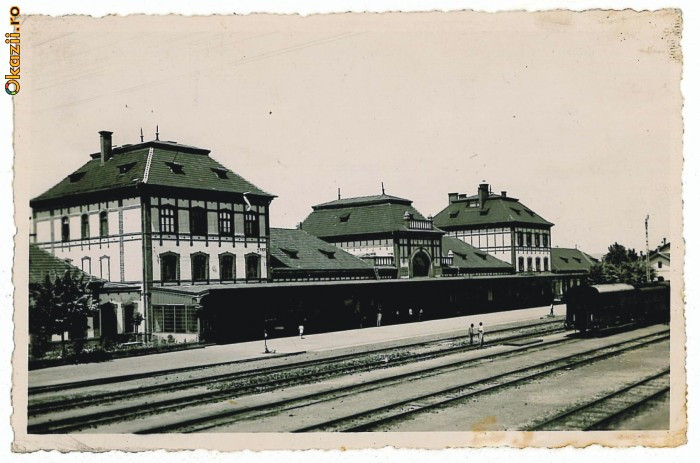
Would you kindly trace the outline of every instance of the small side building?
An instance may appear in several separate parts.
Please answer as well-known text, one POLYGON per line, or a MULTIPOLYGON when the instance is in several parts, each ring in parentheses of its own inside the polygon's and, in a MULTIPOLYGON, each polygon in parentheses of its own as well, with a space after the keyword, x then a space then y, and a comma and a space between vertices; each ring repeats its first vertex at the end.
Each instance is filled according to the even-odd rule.
POLYGON ((671 281, 671 247, 670 242, 668 242, 664 239, 663 243, 656 249, 649 253, 649 267, 654 270, 656 274, 657 281, 671 281))
POLYGON ((456 238, 449 236, 442 236, 442 255, 447 261, 448 265, 443 268, 443 276, 490 275, 507 275, 515 273, 515 269, 511 265, 496 258, 456 238))
POLYGON ((374 268, 368 263, 357 257, 302 230, 294 229, 270 228, 270 262, 272 282, 310 281, 355 280, 375 279, 374 268))
POLYGON ((578 249, 572 248, 560 248, 556 247, 551 249, 552 257, 552 271, 555 275, 553 282, 552 292, 555 300, 561 300, 566 293, 571 287, 578 286, 584 283, 590 272, 592 266, 597 263, 597 259, 578 249))

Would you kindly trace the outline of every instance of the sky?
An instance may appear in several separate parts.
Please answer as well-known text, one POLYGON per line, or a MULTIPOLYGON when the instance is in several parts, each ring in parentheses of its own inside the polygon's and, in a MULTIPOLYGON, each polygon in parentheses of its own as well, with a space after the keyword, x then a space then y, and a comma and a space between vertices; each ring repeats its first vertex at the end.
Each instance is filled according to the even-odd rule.
POLYGON ((339 187, 343 197, 380 194, 382 181, 388 194, 409 198, 423 215, 434 215, 447 205, 448 192, 475 193, 479 182, 486 181, 496 193, 504 190, 553 223, 552 244, 600 254, 614 241, 641 251, 644 247, 644 218, 648 213, 650 247, 679 233, 680 220, 668 211, 680 206, 681 107, 678 39, 674 32, 676 13, 596 12, 584 13, 489 13, 415 14, 408 20, 397 15, 184 17, 29 17, 25 24, 22 92, 16 96, 16 153, 32 172, 28 177, 29 196, 37 196, 87 161, 89 154, 99 150, 99 130, 113 130, 114 144, 137 143, 141 127, 147 139, 153 139, 158 124, 161 139, 212 149, 211 156, 266 191, 278 196, 271 205, 271 226, 293 227, 310 213, 312 205, 335 199, 339 187))

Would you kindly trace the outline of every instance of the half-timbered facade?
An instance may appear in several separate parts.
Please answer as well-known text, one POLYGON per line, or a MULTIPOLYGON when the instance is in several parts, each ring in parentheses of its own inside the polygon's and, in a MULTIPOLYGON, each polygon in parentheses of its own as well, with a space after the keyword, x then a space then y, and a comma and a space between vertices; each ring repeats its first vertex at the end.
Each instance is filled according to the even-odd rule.
POLYGON ((426 218, 412 206, 412 201, 397 197, 383 194, 381 195, 341 199, 313 206, 313 211, 302 224, 302 229, 307 232, 337 246, 347 252, 363 259, 372 264, 379 278, 392 278, 429 277, 440 276, 443 263, 441 248, 441 238, 444 233, 433 224, 432 218, 426 218))
POLYGON ((476 195, 453 193, 448 194, 449 205, 435 216, 434 221, 436 226, 445 231, 448 235, 459 239, 497 258, 510 264, 520 273, 546 272, 551 271, 551 229, 553 225, 520 202, 517 198, 509 197, 505 191, 493 195, 487 183, 481 183, 476 195))
MULTIPOLYGON (((91 154, 88 162, 46 192, 31 200, 33 242, 43 249, 90 274, 106 281, 139 288, 135 301, 114 300, 114 306, 126 304, 145 316, 147 330, 156 331, 156 314, 163 311, 149 300, 153 288, 184 285, 255 283, 268 281, 269 205, 273 197, 211 158, 209 150, 167 141, 156 140, 112 148, 111 132, 102 131, 100 152, 91 154)), ((171 310, 173 331, 191 319, 184 313, 177 314, 177 307, 171 310)))

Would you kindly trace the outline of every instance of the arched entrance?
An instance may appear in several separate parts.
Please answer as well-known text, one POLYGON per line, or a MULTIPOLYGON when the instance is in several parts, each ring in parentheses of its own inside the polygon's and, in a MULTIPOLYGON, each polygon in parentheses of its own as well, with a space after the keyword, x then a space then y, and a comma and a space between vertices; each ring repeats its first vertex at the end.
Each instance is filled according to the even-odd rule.
POLYGON ((423 251, 419 251, 412 257, 411 268, 411 277, 425 277, 429 276, 430 272, 430 268, 431 264, 429 256, 423 251))

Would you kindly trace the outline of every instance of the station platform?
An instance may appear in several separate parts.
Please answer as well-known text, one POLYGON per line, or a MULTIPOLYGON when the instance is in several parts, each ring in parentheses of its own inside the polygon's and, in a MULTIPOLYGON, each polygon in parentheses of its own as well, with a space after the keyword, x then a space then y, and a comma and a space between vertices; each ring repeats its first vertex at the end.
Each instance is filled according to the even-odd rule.
MULTIPOLYGON (((268 339, 268 349, 276 353, 265 354, 263 340, 232 344, 208 346, 204 348, 123 358, 97 363, 61 366, 28 371, 28 383, 30 387, 35 387, 144 373, 155 372, 229 362, 271 358, 289 355, 337 350, 365 350, 374 345, 391 343, 399 345, 402 340, 428 340, 444 337, 465 335, 470 324, 477 326, 480 321, 484 324, 487 341, 489 330, 497 326, 546 318, 550 311, 550 306, 474 315, 344 331, 305 334, 303 340, 300 336, 268 339)), ((554 305, 555 316, 565 315, 566 305, 554 305)))

